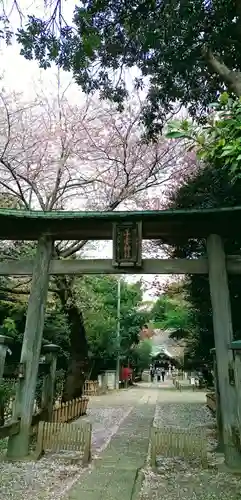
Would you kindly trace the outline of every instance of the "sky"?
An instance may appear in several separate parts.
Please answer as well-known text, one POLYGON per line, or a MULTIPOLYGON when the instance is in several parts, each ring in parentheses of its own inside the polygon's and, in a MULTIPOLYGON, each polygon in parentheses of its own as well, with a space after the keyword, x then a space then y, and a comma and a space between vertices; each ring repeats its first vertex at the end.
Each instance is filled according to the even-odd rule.
MULTIPOLYGON (((0 47, 2 87, 7 90, 23 94, 24 100, 33 100, 37 93, 43 92, 47 96, 53 95, 57 88, 57 72, 55 67, 45 70, 40 70, 36 61, 27 61, 20 54, 20 46, 13 40, 12 46, 7 47, 2 43, 0 47)), ((61 71, 60 74, 62 88, 67 88, 66 96, 70 103, 77 105, 84 102, 85 96, 73 81, 71 74, 61 71)), ((112 258, 112 242, 104 242, 98 245, 96 250, 91 249, 87 251, 88 258, 112 258)), ((152 285, 155 278, 153 275, 143 276, 130 276, 129 281, 135 281, 142 278, 146 285, 146 289, 144 296, 144 301, 154 300, 156 296, 156 290, 152 285)), ((65 4, 65 18, 70 22, 75 2, 69 0, 65 4)), ((35 12, 30 1, 21 0, 20 4, 23 11, 29 13, 35 12)), ((136 71, 127 71, 126 78, 127 85, 131 88, 133 79, 136 75, 136 71)), ((14 29, 19 25, 19 17, 15 10, 11 17, 11 22, 14 29)), ((161 283, 166 282, 167 276, 162 276, 157 280, 161 283)), ((43 11, 41 6, 38 11, 41 16, 43 11)), ((155 199, 155 191, 151 194, 155 199)), ((158 205, 154 208, 158 209, 158 205)), ((148 257, 151 257, 149 253, 148 257)))

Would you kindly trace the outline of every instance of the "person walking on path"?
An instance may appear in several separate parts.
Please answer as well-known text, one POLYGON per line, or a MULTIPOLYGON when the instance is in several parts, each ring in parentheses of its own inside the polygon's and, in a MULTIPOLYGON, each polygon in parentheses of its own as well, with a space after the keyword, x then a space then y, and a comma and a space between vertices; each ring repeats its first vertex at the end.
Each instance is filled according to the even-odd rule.
POLYGON ((193 392, 194 391, 196 387, 194 386, 196 385, 195 382, 195 373, 191 373, 190 382, 193 392))
POLYGON ((191 375, 190 381, 193 392, 194 391, 198 388, 199 384, 199 378, 197 373, 196 372, 192 372, 191 375))
POLYGON ((164 366, 161 370, 162 383, 163 382, 165 381, 165 375, 166 373, 165 370, 164 366))

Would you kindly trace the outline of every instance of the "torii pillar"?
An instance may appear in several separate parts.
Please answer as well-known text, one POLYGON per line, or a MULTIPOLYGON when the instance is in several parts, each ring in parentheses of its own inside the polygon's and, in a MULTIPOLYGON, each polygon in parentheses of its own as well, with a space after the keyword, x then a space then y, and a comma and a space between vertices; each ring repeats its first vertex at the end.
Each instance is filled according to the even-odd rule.
POLYGON ((233 334, 231 310, 227 271, 225 254, 221 237, 215 234, 211 234, 207 240, 207 247, 209 274, 209 280, 211 297, 213 320, 213 326, 215 342, 218 380, 220 395, 220 402, 223 433, 223 440, 225 460, 226 465, 233 469, 241 470, 241 459, 239 433, 237 422, 237 413, 238 403, 235 388, 232 384, 231 375, 233 368, 233 355, 230 348, 233 338, 233 334))
POLYGON ((7 457, 14 460, 23 458, 27 456, 29 452, 29 442, 35 395, 35 394, 43 332, 45 309, 47 300, 49 277, 49 266, 52 254, 52 240, 46 236, 42 236, 38 243, 32 278, 31 288, 28 305, 24 335, 21 354, 19 379, 16 397, 16 402, 13 416, 13 420, 20 419, 20 433, 9 437, 8 444, 7 457))

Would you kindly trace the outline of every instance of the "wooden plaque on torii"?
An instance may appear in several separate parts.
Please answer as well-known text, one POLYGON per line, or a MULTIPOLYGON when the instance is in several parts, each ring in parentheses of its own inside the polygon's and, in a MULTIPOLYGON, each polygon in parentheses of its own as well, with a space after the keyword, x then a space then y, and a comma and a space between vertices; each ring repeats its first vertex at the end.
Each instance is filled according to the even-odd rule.
POLYGON ((142 221, 138 222, 129 222, 113 223, 113 267, 142 267, 142 221))

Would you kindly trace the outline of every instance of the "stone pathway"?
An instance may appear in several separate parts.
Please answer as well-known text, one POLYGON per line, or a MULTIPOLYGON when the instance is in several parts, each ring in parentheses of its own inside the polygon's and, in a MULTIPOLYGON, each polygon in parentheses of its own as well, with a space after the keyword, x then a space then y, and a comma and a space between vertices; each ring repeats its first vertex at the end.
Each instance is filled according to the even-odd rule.
POLYGON ((153 385, 141 383, 139 388, 106 396, 93 399, 90 406, 90 411, 86 419, 93 422, 95 430, 95 436, 93 440, 93 448, 96 452, 95 459, 91 465, 66 494, 62 496, 63 500, 170 500, 178 499, 193 500, 240 500, 241 482, 239 477, 220 472, 217 468, 203 469, 198 460, 187 461, 180 458, 167 458, 160 456, 157 460, 157 471, 152 470, 148 465, 147 460, 150 428, 154 418, 156 425, 162 425, 188 427, 213 424, 213 420, 211 415, 205 407, 205 392, 179 391, 174 390, 171 383, 168 381, 163 384, 153 385), (99 411, 99 420, 96 418, 99 411), (108 421, 110 424, 107 431, 108 421))
MULTIPOLYGON (((83 468, 76 464, 50 453, 45 455, 40 461, 24 461, 12 463, 1 460, 4 456, 7 444, 7 440, 1 440, 2 451, 0 447, 0 500, 21 500, 26 497, 29 500, 65 500, 70 488, 78 481, 82 481, 93 467, 97 460, 94 460, 89 469, 83 468)), ((147 391, 145 387, 137 388, 135 387, 127 391, 122 391, 110 393, 97 397, 90 398, 90 400, 86 417, 81 417, 81 421, 86 420, 92 423, 93 428, 92 433, 92 448, 93 458, 100 457, 112 438, 118 430, 120 425, 147 391)))
POLYGON ((145 464, 148 452, 150 427, 155 414, 157 393, 156 388, 151 390, 148 388, 143 395, 143 390, 139 389, 140 398, 128 415, 121 424, 117 432, 112 438, 108 446, 102 454, 100 459, 95 461, 94 468, 80 482, 73 487, 67 496, 68 500, 100 500, 130 500, 135 498, 135 488, 137 495, 141 484, 141 477, 139 473, 145 464))
POLYGON ((54 455, 47 456, 37 462, 9 463, 0 461, 0 500, 20 500, 25 497, 29 500, 170 500, 178 499, 193 500, 240 500, 241 483, 240 478, 220 472, 218 468, 203 469, 197 461, 188 462, 179 458, 167 458, 160 456, 157 461, 157 471, 151 470, 146 462, 148 451, 150 428, 154 418, 157 425, 189 427, 212 423, 212 417, 205 407, 205 394, 201 392, 183 391, 176 391, 168 380, 163 384, 142 384, 138 387, 98 397, 91 398, 87 416, 83 419, 93 423, 92 451, 94 459, 89 467, 84 469, 77 464, 58 463, 54 455))
POLYGON ((150 428, 154 419, 157 425, 162 425, 188 427, 203 425, 209 426, 213 424, 213 420, 205 405, 205 393, 201 392, 184 391, 180 392, 174 389, 168 380, 165 384, 159 385, 141 384, 139 389, 135 389, 119 396, 115 396, 112 402, 113 407, 118 408, 121 401, 128 415, 123 418, 117 432, 113 433, 109 444, 98 456, 91 467, 72 488, 64 498, 70 500, 172 500, 176 499, 195 500, 240 500, 241 485, 240 478, 220 472, 215 466, 204 470, 198 460, 186 461, 180 458, 172 458, 158 457, 157 464, 157 471, 152 470, 148 465, 147 460, 150 428))

